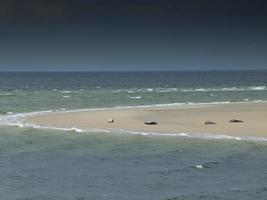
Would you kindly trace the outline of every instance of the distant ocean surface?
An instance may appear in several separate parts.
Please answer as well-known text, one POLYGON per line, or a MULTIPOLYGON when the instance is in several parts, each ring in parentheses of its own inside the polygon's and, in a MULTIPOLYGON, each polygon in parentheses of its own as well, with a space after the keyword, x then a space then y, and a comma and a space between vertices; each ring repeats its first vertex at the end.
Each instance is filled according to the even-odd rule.
POLYGON ((96 108, 123 106, 183 103, 235 102, 258 101, 263 101, 267 100, 267 71, 202 71, 200 72, 66 72, 42 73, 30 72, 18 73, 12 72, 0 73, 0 113, 4 114, 8 112, 13 112, 17 113, 21 112, 42 111, 46 110, 96 108))
POLYGON ((54 130, 44 130, 27 127, 22 128, 9 126, 6 116, 12 116, 20 113, 99 108, 157 105, 212 103, 247 102, 267 101, 267 71, 203 71, 195 72, 186 71, 182 72, 22 72, 0 72, 0 199, 11 200, 86 200, 102 199, 117 200, 211 200, 217 199, 234 200, 267 199, 267 146, 265 141, 257 141, 224 139, 190 138, 183 137, 134 135, 123 133, 89 132, 78 133, 74 131, 54 130))

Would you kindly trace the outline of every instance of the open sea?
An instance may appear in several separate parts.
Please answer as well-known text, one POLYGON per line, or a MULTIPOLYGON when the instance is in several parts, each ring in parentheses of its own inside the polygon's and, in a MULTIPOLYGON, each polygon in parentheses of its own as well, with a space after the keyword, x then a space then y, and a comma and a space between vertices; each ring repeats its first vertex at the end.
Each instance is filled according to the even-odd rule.
POLYGON ((0 72, 0 200, 143 200, 267 200, 267 143, 264 139, 252 140, 237 140, 229 138, 216 139, 205 137, 194 138, 179 136, 164 136, 109 132, 83 132, 72 130, 40 129, 27 126, 18 120, 30 113, 79 110, 101 108, 171 105, 181 105, 209 103, 250 102, 267 101, 267 71, 183 71, 179 72, 24 72, 0 72))

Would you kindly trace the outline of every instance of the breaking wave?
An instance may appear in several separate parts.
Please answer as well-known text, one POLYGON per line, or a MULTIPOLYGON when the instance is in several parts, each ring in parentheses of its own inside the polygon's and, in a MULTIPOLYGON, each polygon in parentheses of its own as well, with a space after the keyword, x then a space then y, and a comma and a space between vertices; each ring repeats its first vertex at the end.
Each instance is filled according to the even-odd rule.
POLYGON ((234 91, 260 91, 267 90, 267 87, 265 86, 249 86, 247 87, 232 87, 214 88, 161 88, 163 87, 155 88, 139 88, 125 89, 115 90, 112 92, 117 93, 125 92, 130 93, 148 93, 157 92, 162 93, 181 92, 215 92, 234 91))

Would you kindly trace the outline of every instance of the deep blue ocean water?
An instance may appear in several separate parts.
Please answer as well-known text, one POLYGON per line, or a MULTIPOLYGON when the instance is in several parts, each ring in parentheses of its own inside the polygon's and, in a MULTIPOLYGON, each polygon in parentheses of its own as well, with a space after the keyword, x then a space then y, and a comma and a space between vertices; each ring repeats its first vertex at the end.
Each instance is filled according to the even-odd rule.
MULTIPOLYGON (((224 139, 209 139, 162 136, 155 136, 133 135, 125 133, 85 133, 78 133, 74 131, 50 130, 1 126, 0 131, 0 199, 9 200, 55 200, 59 199, 74 200, 99 200, 103 199, 116 200, 210 200, 218 199, 227 200, 234 200, 267 199, 267 142, 224 139)), ((218 102, 240 102, 267 101, 267 71, 203 71, 201 72, 67 72, 39 73, 33 72, 16 73, 12 72, 0 73, 0 112, 2 116, 34 111, 82 109, 181 103, 179 104, 218 102)))

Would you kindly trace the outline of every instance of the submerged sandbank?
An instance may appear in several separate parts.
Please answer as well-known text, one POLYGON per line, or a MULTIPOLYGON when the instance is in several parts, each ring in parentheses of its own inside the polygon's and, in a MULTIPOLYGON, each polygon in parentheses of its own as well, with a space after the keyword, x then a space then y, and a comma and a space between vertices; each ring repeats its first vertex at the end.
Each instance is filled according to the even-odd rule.
POLYGON ((260 102, 258 103, 245 103, 213 104, 199 105, 177 106, 140 107, 134 108, 98 110, 70 112, 49 113, 30 116, 26 118, 26 122, 28 123, 46 127, 68 128, 75 127, 81 129, 120 129, 143 132, 174 133, 205 134, 223 134, 233 136, 267 137, 267 102, 260 102), (145 125, 144 122, 148 120, 158 121, 158 125, 145 125), (245 121, 241 123, 228 123, 232 119, 239 119, 245 121), (216 122, 216 124, 210 125, 204 125, 204 121, 211 121, 216 122), (107 123, 110 118, 114 119, 114 123, 107 123))

